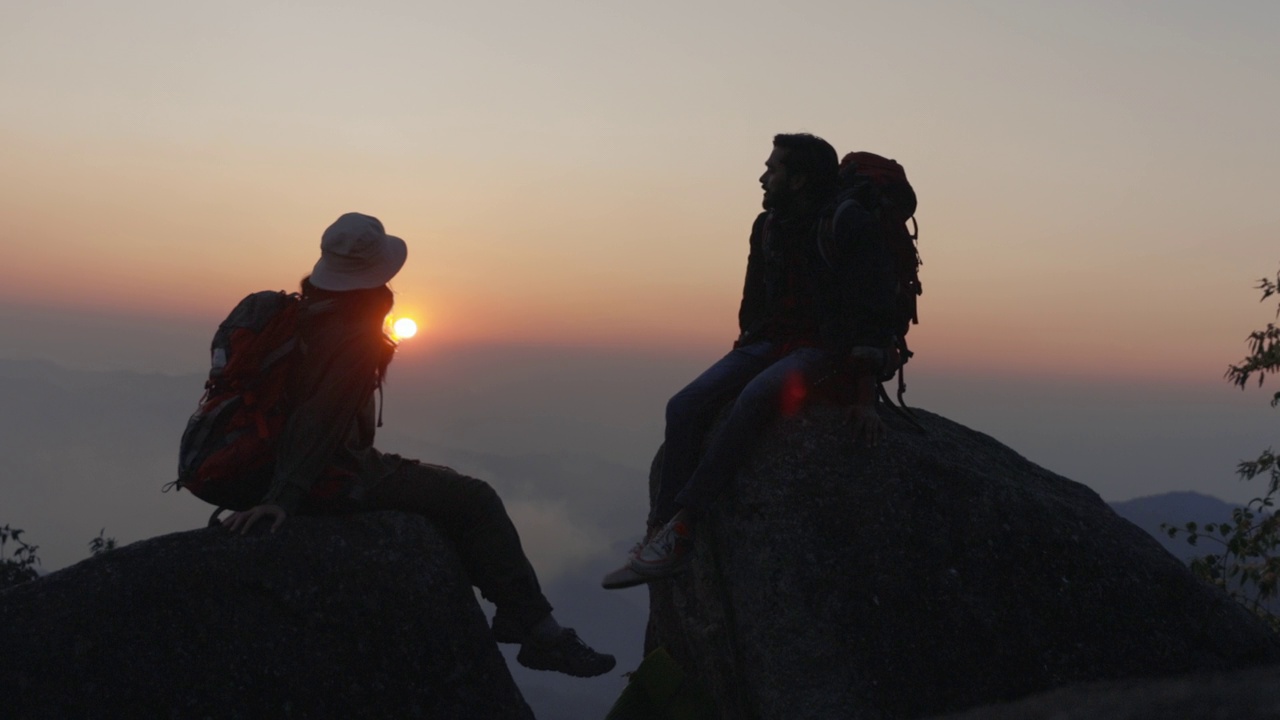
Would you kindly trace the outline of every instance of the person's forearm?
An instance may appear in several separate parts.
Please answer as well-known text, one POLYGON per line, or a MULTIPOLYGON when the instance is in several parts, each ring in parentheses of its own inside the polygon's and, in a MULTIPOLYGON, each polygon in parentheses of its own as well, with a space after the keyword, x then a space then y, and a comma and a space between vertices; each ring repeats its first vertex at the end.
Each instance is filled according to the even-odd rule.
POLYGON ((854 393, 853 400, 856 405, 872 405, 876 400, 876 388, 881 358, 868 356, 868 354, 859 352, 859 348, 855 348, 851 356, 851 371, 854 393))

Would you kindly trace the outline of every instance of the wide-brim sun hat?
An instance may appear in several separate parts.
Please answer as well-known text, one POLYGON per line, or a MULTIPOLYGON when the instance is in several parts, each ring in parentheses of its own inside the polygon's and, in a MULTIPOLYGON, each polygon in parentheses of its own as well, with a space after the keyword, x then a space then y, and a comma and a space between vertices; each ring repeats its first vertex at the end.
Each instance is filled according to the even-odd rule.
POLYGON ((407 245, 402 239, 387 234, 382 224, 377 218, 352 211, 341 216, 324 231, 321 242, 321 256, 315 265, 310 277, 311 284, 323 290, 342 291, 372 288, 387 284, 399 271, 407 259, 407 245))

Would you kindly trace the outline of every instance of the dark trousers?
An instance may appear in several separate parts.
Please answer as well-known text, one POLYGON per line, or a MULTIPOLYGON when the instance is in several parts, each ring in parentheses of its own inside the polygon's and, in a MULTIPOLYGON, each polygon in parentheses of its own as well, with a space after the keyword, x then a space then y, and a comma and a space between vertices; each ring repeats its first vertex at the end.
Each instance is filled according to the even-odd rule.
POLYGON ((727 486, 770 422, 780 415, 796 411, 812 385, 833 367, 829 354, 816 348, 802 347, 778 358, 773 343, 757 342, 732 350, 669 400, 666 410, 666 422, 659 488, 648 519, 651 526, 664 524, 682 507, 704 511, 727 486), (724 407, 732 401, 728 416, 711 437, 706 433, 724 407))
POLYGON ((404 460, 394 473, 366 491, 361 506, 369 510, 394 510, 414 513, 423 516, 445 534, 455 546, 472 583, 496 608, 494 625, 527 630, 550 613, 553 608, 543 594, 533 569, 524 552, 517 532, 496 492, 484 481, 463 475, 447 467, 404 460))

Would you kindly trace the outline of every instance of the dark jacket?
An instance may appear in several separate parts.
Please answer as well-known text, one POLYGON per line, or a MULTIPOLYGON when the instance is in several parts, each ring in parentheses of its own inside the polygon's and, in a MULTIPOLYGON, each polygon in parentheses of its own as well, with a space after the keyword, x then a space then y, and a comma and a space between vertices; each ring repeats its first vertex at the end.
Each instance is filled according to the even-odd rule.
POLYGON ((802 346, 816 346, 842 356, 857 344, 884 348, 893 332, 892 312, 895 287, 891 259, 876 221, 857 203, 847 205, 832 228, 835 205, 829 205, 814 215, 783 217, 773 212, 760 213, 753 225, 742 301, 739 309, 740 344, 760 340, 772 340, 786 349, 802 346))
POLYGON ((274 481, 263 502, 280 505, 290 514, 310 506, 320 510, 360 498, 364 490, 392 473, 401 461, 398 455, 380 453, 373 446, 376 424, 375 401, 382 344, 381 316, 371 317, 368 309, 353 309, 334 299, 312 300, 304 297, 298 329, 303 356, 290 388, 293 409, 278 443, 274 481))

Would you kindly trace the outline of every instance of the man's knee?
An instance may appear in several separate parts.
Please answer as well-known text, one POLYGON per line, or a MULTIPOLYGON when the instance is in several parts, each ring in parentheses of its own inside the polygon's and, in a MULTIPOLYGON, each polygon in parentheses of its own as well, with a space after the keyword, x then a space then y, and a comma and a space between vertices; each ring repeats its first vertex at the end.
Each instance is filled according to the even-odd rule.
POLYGON ((506 512, 502 501, 496 490, 488 483, 483 480, 463 475, 457 474, 454 482, 458 484, 456 491, 459 502, 480 512, 506 512))
POLYGON ((465 475, 447 466, 416 462, 411 470, 416 472, 424 482, 435 489, 433 493, 439 501, 454 505, 482 509, 502 508, 502 502, 496 490, 487 481, 465 475))
POLYGON ((479 530, 488 532, 497 527, 505 527, 512 524, 503 502, 497 491, 485 481, 458 474, 457 479, 458 483, 450 494, 452 500, 446 522, 467 533, 479 530))
POLYGON ((506 515, 505 506, 498 492, 490 485, 483 481, 478 481, 479 485, 474 492, 477 496, 476 502, 493 512, 506 515))
POLYGON ((691 412, 692 403, 688 393, 685 391, 681 391, 668 400, 665 411, 665 421, 668 428, 679 427, 687 423, 691 412))
POLYGON ((747 385, 735 400, 734 411, 761 411, 776 407, 785 392, 786 382, 771 382, 757 381, 747 385))

